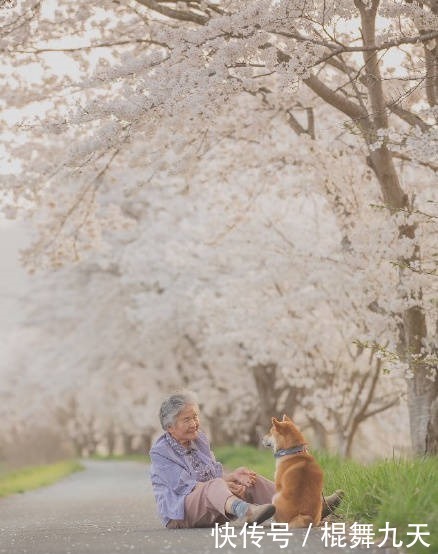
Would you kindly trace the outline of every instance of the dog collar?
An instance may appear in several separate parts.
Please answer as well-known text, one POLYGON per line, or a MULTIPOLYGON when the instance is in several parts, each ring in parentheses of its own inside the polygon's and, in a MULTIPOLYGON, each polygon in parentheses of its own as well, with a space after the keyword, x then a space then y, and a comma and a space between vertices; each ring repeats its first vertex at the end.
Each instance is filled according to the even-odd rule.
POLYGON ((307 451, 306 444, 302 444, 292 448, 286 449, 280 449, 275 452, 274 453, 274 457, 277 458, 289 455, 300 453, 304 453, 307 451))

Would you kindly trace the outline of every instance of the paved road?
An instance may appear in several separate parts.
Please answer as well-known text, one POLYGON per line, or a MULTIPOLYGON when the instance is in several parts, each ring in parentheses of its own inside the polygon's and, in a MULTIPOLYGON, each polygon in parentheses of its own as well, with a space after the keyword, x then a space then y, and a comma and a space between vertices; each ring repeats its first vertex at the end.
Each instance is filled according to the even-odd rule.
MULTIPOLYGON (((157 517, 146 465, 134 462, 112 462, 84 461, 86 471, 77 473, 51 486, 20 495, 16 495, 0 500, 0 554, 114 554, 118 553, 147 554, 169 553, 184 554, 228 554, 240 552, 271 554, 292 553, 310 554, 335 553, 372 553, 371 549, 353 548, 325 548, 321 540, 321 530, 316 530, 310 534, 303 548, 305 531, 295 531, 287 548, 280 548, 281 544, 265 533, 272 531, 267 523, 258 549, 248 537, 247 548, 243 544, 243 536, 239 535, 241 528, 234 528, 237 537, 231 540, 237 545, 234 549, 228 542, 220 548, 224 535, 218 536, 218 546, 210 529, 177 530, 171 531, 163 529, 157 517)), ((389 550, 375 548, 379 554, 389 554, 389 550)))

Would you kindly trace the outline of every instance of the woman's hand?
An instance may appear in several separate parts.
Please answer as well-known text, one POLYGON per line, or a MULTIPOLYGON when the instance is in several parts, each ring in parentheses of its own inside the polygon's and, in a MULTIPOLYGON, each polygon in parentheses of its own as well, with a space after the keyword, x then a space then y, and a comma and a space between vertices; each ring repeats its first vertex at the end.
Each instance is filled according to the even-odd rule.
POLYGON ((243 485, 246 487, 250 487, 254 485, 256 481, 256 473, 253 471, 245 467, 240 467, 235 470, 227 476, 226 480, 230 482, 234 482, 238 484, 243 485))
POLYGON ((244 499, 245 501, 246 486, 241 484, 239 484, 234 481, 228 481, 227 484, 230 491, 233 494, 239 498, 244 499))

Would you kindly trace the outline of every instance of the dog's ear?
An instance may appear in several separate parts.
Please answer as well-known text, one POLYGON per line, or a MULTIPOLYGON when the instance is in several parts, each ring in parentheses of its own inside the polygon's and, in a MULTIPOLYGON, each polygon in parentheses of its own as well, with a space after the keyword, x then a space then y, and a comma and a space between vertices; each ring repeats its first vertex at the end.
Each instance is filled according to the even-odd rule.
POLYGON ((272 424, 276 427, 280 424, 280 422, 277 418, 273 417, 272 416, 271 422, 272 420, 272 424))
POLYGON ((283 422, 288 421, 290 422, 291 420, 285 413, 283 416, 283 420, 282 420, 283 422))

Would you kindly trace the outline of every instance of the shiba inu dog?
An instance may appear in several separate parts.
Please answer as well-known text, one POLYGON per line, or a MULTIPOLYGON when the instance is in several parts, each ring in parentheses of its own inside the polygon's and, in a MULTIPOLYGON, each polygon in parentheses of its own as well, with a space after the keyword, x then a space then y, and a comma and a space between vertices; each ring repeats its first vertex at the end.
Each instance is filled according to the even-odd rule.
POLYGON ((308 527, 310 523, 317 526, 321 521, 322 505, 323 471, 307 450, 304 437, 289 417, 284 415, 282 421, 272 417, 272 426, 269 432, 263 439, 263 445, 273 449, 276 460, 275 482, 276 493, 272 501, 276 508, 275 517, 276 522, 288 523, 290 528, 308 527))

